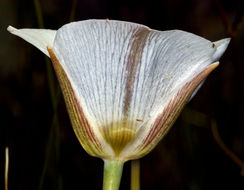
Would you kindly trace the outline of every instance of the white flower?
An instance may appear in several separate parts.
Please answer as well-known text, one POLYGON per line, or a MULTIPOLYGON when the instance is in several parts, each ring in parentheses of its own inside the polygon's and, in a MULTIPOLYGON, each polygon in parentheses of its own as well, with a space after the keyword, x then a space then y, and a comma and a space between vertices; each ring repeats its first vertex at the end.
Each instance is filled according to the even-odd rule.
POLYGON ((118 21, 96 20, 87 20, 64 25, 58 30, 22 29, 18 30, 10 26, 8 30, 12 33, 24 39, 35 46, 52 59, 53 64, 60 82, 74 131, 84 149, 91 155, 99 157, 105 160, 117 160, 123 162, 127 160, 139 158, 151 151, 167 132, 179 114, 183 107, 187 103, 194 92, 211 71, 217 67, 219 59, 229 44, 230 39, 224 39, 216 42, 212 42, 190 33, 178 30, 166 31, 153 30, 145 26, 133 23, 118 21))

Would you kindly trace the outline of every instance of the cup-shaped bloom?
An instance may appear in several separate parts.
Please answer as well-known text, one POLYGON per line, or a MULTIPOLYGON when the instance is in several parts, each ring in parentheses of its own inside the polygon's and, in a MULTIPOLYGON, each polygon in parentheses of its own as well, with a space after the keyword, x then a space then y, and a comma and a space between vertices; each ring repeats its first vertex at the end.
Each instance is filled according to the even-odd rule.
POLYGON ((163 31, 153 30, 145 26, 133 23, 119 21, 97 20, 88 20, 67 24, 56 31, 50 30, 26 29, 18 30, 12 27, 7 28, 10 32, 24 39, 34 45, 51 58, 61 86, 74 131, 84 149, 91 155, 107 160, 117 160, 123 162, 127 160, 140 158, 152 150, 173 124, 183 107, 189 100, 210 72, 217 67, 219 59, 229 44, 229 39, 224 39, 216 42, 212 42, 193 34, 179 30, 163 31))

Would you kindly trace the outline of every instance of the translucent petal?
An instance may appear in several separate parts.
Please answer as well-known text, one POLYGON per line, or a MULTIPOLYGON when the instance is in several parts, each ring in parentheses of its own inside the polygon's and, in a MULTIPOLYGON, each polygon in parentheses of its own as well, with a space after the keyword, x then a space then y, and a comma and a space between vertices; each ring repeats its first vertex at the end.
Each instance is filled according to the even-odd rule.
POLYGON ((56 33, 56 31, 55 30, 39 29, 17 29, 11 26, 10 25, 7 29, 9 32, 25 40, 36 47, 49 57, 49 55, 47 50, 47 46, 53 47, 53 43, 56 33))

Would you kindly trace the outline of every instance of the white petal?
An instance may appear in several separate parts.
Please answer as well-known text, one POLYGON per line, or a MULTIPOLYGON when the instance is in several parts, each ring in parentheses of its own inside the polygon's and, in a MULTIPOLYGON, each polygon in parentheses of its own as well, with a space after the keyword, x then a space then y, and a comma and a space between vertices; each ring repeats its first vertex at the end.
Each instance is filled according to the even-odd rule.
POLYGON ((151 32, 148 37, 145 48, 144 47, 142 58, 140 72, 137 72, 136 76, 137 80, 134 84, 131 105, 131 112, 134 116, 134 118, 138 118, 144 120, 148 118, 159 110, 163 109, 164 105, 178 90, 188 80, 201 71, 210 64, 212 63, 213 56, 215 49, 211 48, 211 42, 195 35, 183 31, 173 30, 175 31, 157 32, 151 32))
MULTIPOLYGON (((154 118, 162 111, 166 104, 185 83, 198 74, 217 59, 218 46, 213 48, 213 43, 205 39, 190 33, 176 30, 161 32, 152 30, 145 26, 132 23, 116 21, 94 20, 88 20, 69 24, 64 26, 58 30, 54 43, 53 49, 60 63, 66 72, 85 112, 95 131, 104 130, 109 132, 108 126, 111 128, 116 127, 116 123, 123 122, 125 118, 129 125, 128 127, 136 131, 140 131, 141 127, 146 122, 154 118)), ((143 129, 146 133, 150 129, 143 129)))
POLYGON ((216 45, 217 51, 216 51, 214 56, 216 60, 219 60, 220 58, 223 54, 227 48, 230 42, 230 38, 226 38, 215 42, 212 42, 216 45))
POLYGON ((58 30, 54 43, 53 49, 60 63, 66 72, 71 81, 71 83, 75 92, 79 98, 80 103, 89 121, 91 126, 100 140, 99 133, 101 128, 109 126, 113 127, 113 124, 124 119, 124 112, 123 112, 126 83, 126 59, 129 53, 128 49, 131 46, 133 35, 143 26, 130 23, 112 21, 98 21, 92 20, 90 21, 83 21, 69 24, 64 26, 58 30))
POLYGON ((56 30, 38 29, 17 29, 11 26, 10 25, 7 29, 9 32, 20 37, 36 47, 49 57, 49 55, 47 50, 47 46, 48 46, 52 47, 53 45, 54 39, 56 34, 56 30))
POLYGON ((105 21, 89 20, 68 24, 58 30, 54 45, 54 52, 70 78, 74 87, 77 91, 80 98, 83 99, 91 117, 95 120, 96 124, 100 126, 109 125, 113 121, 118 121, 123 119, 124 115, 124 103, 123 105, 126 89, 126 75, 128 75, 128 71, 126 70, 127 60, 130 53, 129 50, 133 42, 134 35, 142 28, 147 28, 140 25, 130 23, 113 21, 105 21))

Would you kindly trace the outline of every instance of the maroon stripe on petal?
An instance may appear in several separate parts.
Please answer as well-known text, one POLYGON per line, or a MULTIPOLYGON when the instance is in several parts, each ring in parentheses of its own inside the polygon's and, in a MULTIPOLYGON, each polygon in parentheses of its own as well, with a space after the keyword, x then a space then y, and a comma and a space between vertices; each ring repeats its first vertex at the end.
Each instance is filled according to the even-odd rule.
POLYGON ((99 141, 96 137, 87 119, 76 95, 68 78, 66 74, 55 55, 52 49, 48 47, 48 51, 52 60, 54 68, 57 74, 64 97, 72 125, 72 126, 77 137, 80 142, 85 150, 91 155, 96 156, 100 156, 103 152, 102 147, 99 141))
MULTIPOLYGON (((78 101, 76 96, 74 96, 74 101, 77 106, 76 109, 77 107, 77 113, 80 113, 78 114, 81 125, 84 126, 84 130, 85 134, 88 134, 90 140, 94 143, 95 143, 96 147, 99 148, 101 147, 101 145, 97 139, 96 140, 95 135, 89 123, 84 114, 83 110, 78 101)), ((74 92, 73 93, 74 95, 74 92)))
POLYGON ((185 84, 176 94, 172 99, 170 99, 167 105, 163 110, 162 113, 158 115, 151 127, 150 126, 151 129, 143 141, 138 147, 136 152, 148 152, 153 149, 162 138, 168 131, 169 129, 172 125, 191 96, 194 91, 198 86, 218 65, 218 63, 214 63, 209 66, 190 81, 185 84))
POLYGON ((125 115, 128 113, 130 106, 130 105, 134 82, 135 81, 136 73, 138 72, 141 65, 141 62, 143 51, 149 31, 147 28, 139 28, 135 33, 133 36, 134 41, 132 42, 130 50, 127 51, 129 51, 129 55, 127 59, 126 72, 126 91, 124 99, 124 104, 123 111, 125 115))

